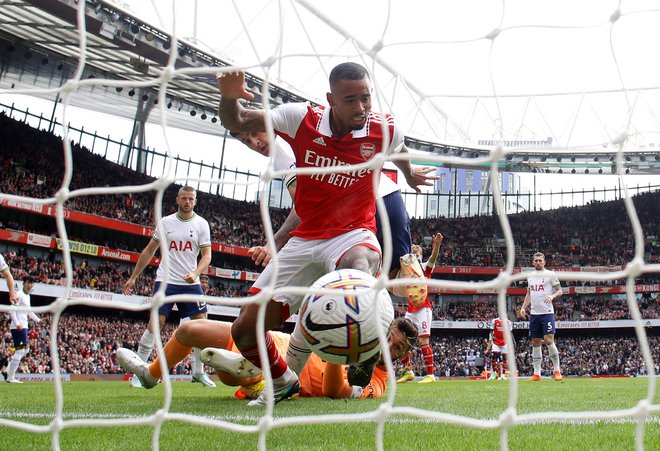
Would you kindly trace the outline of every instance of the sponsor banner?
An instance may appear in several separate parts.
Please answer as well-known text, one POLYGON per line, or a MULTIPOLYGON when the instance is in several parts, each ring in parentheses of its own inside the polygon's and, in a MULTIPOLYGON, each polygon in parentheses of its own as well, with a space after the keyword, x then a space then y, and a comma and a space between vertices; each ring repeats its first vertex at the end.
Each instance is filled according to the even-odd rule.
POLYGON ((49 236, 39 235, 40 234, 29 233, 27 237, 26 243, 30 245, 38 246, 42 247, 51 248, 53 247, 53 238, 49 236))
POLYGON ((0 201, 0 205, 11 208, 42 214, 50 214, 54 215, 55 207, 51 206, 28 202, 2 199, 0 201))
MULTIPOLYGON (((635 327, 635 320, 597 320, 593 321, 556 321, 556 329, 601 329, 624 328, 631 328, 635 327)), ((432 329, 465 329, 488 330, 492 329, 492 321, 432 321, 432 329)), ((644 327, 660 327, 660 319, 645 319, 641 321, 644 327)), ((529 325, 528 321, 512 322, 513 329, 529 330, 529 325)))
POLYGON ((93 290, 73 288, 66 291, 66 297, 68 298, 97 300, 104 301, 110 301, 108 302, 116 301, 118 294, 108 292, 93 290))
MULTIPOLYGON (((441 288, 429 286, 428 289, 430 293, 443 294, 463 294, 467 295, 476 294, 490 294, 497 295, 500 291, 497 289, 470 289, 460 288, 462 289, 454 288, 441 288)), ((526 295, 526 288, 514 287, 516 288, 508 288, 506 291, 508 295, 526 295)))
MULTIPOLYGON (((72 252, 89 255, 97 256, 99 252, 99 248, 97 245, 75 241, 69 240, 69 250, 72 252)), ((56 240, 58 250, 62 250, 62 241, 58 237, 56 240)))
POLYGON ((207 304, 208 313, 214 315, 234 317, 238 316, 240 309, 239 307, 219 305, 215 305, 207 304))
POLYGON ((23 232, 16 231, 10 230, 0 229, 0 240, 13 242, 17 243, 21 243, 23 244, 27 242, 27 234, 23 232))
MULTIPOLYGON (((489 274, 496 275, 503 271, 505 268, 493 267, 481 267, 459 266, 436 266, 432 272, 442 274, 471 274, 478 275, 489 274)), ((549 267, 548 269, 558 272, 598 272, 596 273, 621 271, 625 268, 621 266, 614 266, 610 267, 606 266, 587 266, 583 267, 549 267)), ((512 274, 524 273, 533 271, 534 267, 517 267, 512 270, 512 274)))
POLYGON ((99 246, 98 251, 98 256, 105 258, 133 263, 138 261, 139 254, 132 252, 111 249, 106 247, 99 246))
MULTIPOLYGON (((15 378, 23 382, 53 382, 55 379, 55 375, 48 373, 40 374, 42 373, 16 373, 15 378)), ((71 374, 60 374, 60 381, 65 382, 71 382, 71 374)))
POLYGON ((214 242, 212 245, 212 250, 222 253, 240 256, 249 256, 248 252, 248 248, 245 248, 237 246, 232 246, 214 242))

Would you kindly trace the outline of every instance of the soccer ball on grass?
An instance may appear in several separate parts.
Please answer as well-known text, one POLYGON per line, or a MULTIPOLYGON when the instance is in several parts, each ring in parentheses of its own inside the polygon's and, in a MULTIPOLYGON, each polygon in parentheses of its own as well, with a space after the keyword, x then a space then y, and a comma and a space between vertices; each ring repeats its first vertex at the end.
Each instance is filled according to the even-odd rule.
POLYGON ((320 277, 310 289, 326 289, 339 290, 338 294, 318 294, 313 291, 305 296, 300 312, 300 324, 302 332, 313 352, 325 361, 337 364, 349 364, 362 363, 379 352, 378 327, 386 333, 394 317, 394 310, 390 296, 385 289, 375 290, 376 279, 370 275, 361 271, 352 269, 340 269, 320 277))

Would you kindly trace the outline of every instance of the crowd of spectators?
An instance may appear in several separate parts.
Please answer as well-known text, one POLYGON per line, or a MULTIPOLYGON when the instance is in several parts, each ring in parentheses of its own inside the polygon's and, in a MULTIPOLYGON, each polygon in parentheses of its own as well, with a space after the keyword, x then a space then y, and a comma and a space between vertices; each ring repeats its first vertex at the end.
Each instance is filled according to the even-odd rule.
MULTIPOLYGON (((115 374, 124 372, 119 365, 115 357, 115 352, 119 347, 136 348, 147 321, 146 314, 144 319, 126 318, 119 315, 115 316, 84 313, 69 314, 65 312, 60 318, 57 330, 57 346, 61 371, 70 374, 115 374)), ((44 313, 41 317, 41 323, 30 325, 30 350, 21 363, 21 372, 30 373, 52 373, 52 363, 49 346, 52 316, 44 313)), ((7 353, 12 345, 11 335, 9 331, 9 322, 2 320, 0 324, 0 330, 3 341, 3 348, 0 352, 7 353)), ((176 324, 166 323, 162 330, 162 339, 167 340, 176 328, 176 324)), ((185 374, 191 370, 187 361, 179 369, 185 374)), ((155 353, 151 356, 155 358, 155 353)))
MULTIPOLYGON (((633 336, 575 337, 558 335, 556 341, 560 354, 560 362, 562 374, 572 376, 596 376, 619 375, 638 376, 647 374, 638 340, 633 336)), ((436 369, 436 377, 479 377, 484 369, 486 345, 484 336, 460 337, 444 336, 433 336, 431 341, 436 369)), ((515 339, 516 363, 520 376, 530 376, 532 372, 531 342, 527 336, 515 339)), ((648 342, 653 358, 655 375, 660 369, 660 336, 648 336, 648 342)), ((422 354, 417 347, 412 352, 413 369, 418 376, 425 374, 422 354)), ((552 363, 546 355, 542 365, 542 375, 551 376, 553 371, 552 363)), ((401 365, 397 363, 396 368, 401 370, 401 365)))
MULTIPOLYGON (((115 262, 99 260, 89 260, 85 259, 72 267, 72 287, 116 293, 121 293, 124 285, 130 276, 132 268, 115 262)), ((5 256, 14 276, 18 281, 28 274, 35 276, 38 283, 42 283, 54 285, 66 285, 65 268, 63 262, 54 253, 45 258, 30 256, 22 249, 17 252, 13 251, 5 256)), ((209 287, 206 294, 210 296, 235 297, 247 296, 248 284, 242 283, 228 284, 217 278, 209 278, 209 287)), ((151 296, 155 279, 155 268, 148 267, 143 272, 134 287, 134 294, 141 296, 151 296)))
MULTIPOLYGON (((57 346, 61 372, 73 374, 110 374, 123 373, 115 358, 115 352, 120 346, 135 350, 146 323, 146 312, 144 319, 124 316, 120 313, 65 313, 60 318, 57 329, 57 346)), ((557 342, 563 374, 579 376, 594 375, 645 375, 646 371, 638 342, 634 336, 576 337, 558 335, 557 342)), ((483 370, 485 346, 485 336, 462 337, 442 335, 431 337, 437 371, 436 375, 444 377, 479 376, 483 370)), ((22 361, 21 372, 30 373, 52 373, 52 362, 49 347, 52 318, 51 314, 44 314, 40 323, 31 325, 30 337, 30 351, 22 361)), ((517 365, 521 376, 529 375, 531 370, 531 343, 526 336, 515 339, 517 365)), ((8 321, 4 320, 0 322, 0 333, 3 343, 0 353, 7 354, 12 344, 8 321)), ((660 336, 649 336, 648 341, 656 367, 656 375, 660 369, 660 336)), ((416 347, 412 357, 416 373, 423 374, 423 358, 416 347)), ((190 363, 188 357, 171 371, 175 374, 190 374, 190 363)), ((161 332, 163 342, 167 341, 176 327, 175 323, 167 322, 161 332)), ((545 358, 543 366, 544 374, 551 375, 552 364, 545 358)), ((155 350, 152 359, 157 355, 155 350)))
MULTIPOLYGON (((554 303, 557 321, 623 320, 632 318, 626 299, 607 295, 597 297, 584 295, 569 296, 565 295, 554 303)), ((75 264, 72 269, 72 286, 76 288, 90 289, 115 293, 121 293, 124 284, 130 275, 132 267, 115 262, 95 259, 83 259, 81 263, 75 264)), ((45 258, 29 256, 24 248, 9 252, 5 256, 15 278, 20 281, 27 273, 35 276, 38 282, 53 285, 66 285, 65 267, 59 255, 53 252, 45 258)), ((433 320, 466 321, 488 321, 498 316, 496 298, 472 300, 470 296, 463 300, 440 302, 437 296, 432 294, 433 320)), ((245 297, 250 286, 249 282, 229 281, 214 277, 209 279, 208 295, 222 297, 245 297)), ((142 296, 151 296, 155 277, 155 269, 148 266, 135 284, 135 294, 142 296)), ((643 318, 660 318, 660 297, 642 296, 638 303, 643 318)), ((520 308, 523 300, 522 296, 513 296, 510 303, 509 317, 515 321, 514 311, 520 308)), ((397 316, 405 315, 405 304, 397 304, 394 311, 397 316)))
MULTIPOLYGON (((64 173, 64 164, 52 164, 58 161, 63 162, 63 144, 61 139, 46 131, 37 130, 24 123, 12 119, 0 112, 0 159, 4 174, 0 181, 0 191, 29 197, 42 198, 54 197, 55 193, 60 189, 64 173)), ((258 203, 239 201, 199 191, 196 211, 209 222, 214 240, 225 244, 248 247, 263 243, 263 229, 258 203)), ((134 186, 152 183, 154 179, 111 162, 75 143, 71 143, 74 169, 69 189, 74 190, 93 187, 134 186)), ((143 225, 154 226, 153 206, 156 194, 152 191, 140 193, 120 193, 111 195, 77 196, 72 198, 65 204, 65 208, 94 214, 143 225)), ((163 215, 173 213, 176 207, 174 201, 179 186, 171 185, 164 193, 163 215)), ((270 213, 274 229, 278 229, 288 214, 288 210, 271 208, 270 213)))
MULTIPOLYGON (((545 251, 548 267, 624 265, 633 258, 634 245, 630 219, 621 200, 608 202, 593 202, 586 206, 508 215, 517 251, 516 266, 530 266, 529 256, 539 249, 545 251)), ((0 162, 3 172, 0 182, 0 191, 35 198, 52 198, 61 187, 63 175, 62 154, 62 140, 51 133, 34 129, 0 112, 0 162)), ((58 337, 62 368, 67 372, 111 373, 119 371, 113 354, 117 346, 135 347, 145 322, 131 319, 85 314, 63 316, 58 337)), ((498 218, 486 215, 467 218, 411 219, 413 241, 425 247, 425 256, 430 253, 428 237, 440 230, 445 237, 438 261, 440 266, 477 266, 500 267, 505 265, 505 250, 494 245, 502 235, 498 218)), ((566 374, 602 374, 608 372, 644 374, 633 338, 567 338, 560 349, 566 374)), ((213 240, 224 244, 248 247, 263 243, 263 226, 258 204, 199 192, 196 210, 211 224, 213 240)), ((66 208, 153 227, 155 192, 149 192, 75 196, 65 203, 66 208)), ((133 186, 151 183, 153 179, 106 160, 71 142, 74 170, 69 190, 93 187, 133 186)), ((612 297, 566 296, 555 305, 558 320, 614 320, 631 318, 626 301, 612 297)), ((441 375, 472 375, 484 339, 470 338, 434 337, 434 350, 441 375)), ((130 268, 124 264, 94 259, 78 260, 73 267, 73 286, 119 293, 130 274, 130 268)), ((34 274, 40 283, 65 284, 65 270, 60 253, 53 251, 46 257, 31 256, 19 248, 6 257, 17 279, 26 273, 34 274)), ((434 305, 434 320, 485 321, 498 316, 495 302, 439 302, 434 305)), ((633 200, 645 237, 660 237, 660 191, 635 196, 633 200)), ((50 372, 50 363, 47 346, 49 317, 32 332, 33 348, 23 365, 31 372, 50 372)), ((227 284, 212 278, 208 294, 214 296, 245 296, 248 285, 227 284)), ((137 295, 151 295, 155 271, 149 267, 135 286, 137 295)), ((643 318, 658 318, 660 314, 659 298, 640 300, 643 318)), ((649 238, 645 244, 645 262, 660 263, 660 246, 657 239, 649 238)), ((273 228, 277 229, 289 212, 285 209, 270 209, 273 228)), ((528 345, 523 338, 518 348, 521 367, 529 367, 528 345)), ((114 238, 113 242, 95 243, 130 251, 142 250, 114 238)), ((221 267, 252 270, 246 258, 244 263, 232 261, 221 267)), ((13 229, 25 229, 25 225, 12 220, 2 225, 13 229)), ((165 199, 174 199, 178 187, 173 185, 165 192, 165 199)), ((174 202, 165 201, 163 214, 173 213, 174 202)), ((0 322, 4 339, 8 344, 7 323, 0 322)), ((56 234, 55 230, 35 230, 46 235, 56 234)), ((89 237, 71 237, 89 243, 89 237)), ((169 324, 164 331, 165 336, 173 330, 169 324)), ((657 355, 658 338, 652 338, 657 355)), ((396 314, 403 314, 405 309, 399 306, 396 314)), ((624 283, 620 280, 597 283, 624 283)), ((187 371, 185 365, 177 370, 187 371)))
MULTIPOLYGON (((519 247, 516 266, 530 266, 529 255, 539 249, 544 250, 548 266, 582 266, 625 265, 633 256, 634 242, 629 218, 622 201, 594 202, 585 206, 508 215, 514 240, 519 247)), ((0 159, 3 169, 0 191, 40 198, 52 197, 60 188, 63 175, 63 166, 51 162, 62 161, 62 139, 45 131, 40 131, 0 113, 0 159)), ((440 229, 445 236, 439 259, 440 264, 451 266, 505 266, 504 249, 493 246, 493 239, 503 237, 497 217, 486 215, 466 218, 412 219, 411 226, 413 241, 424 246, 428 256, 430 243, 424 239, 440 229)), ((239 201, 199 192, 197 211, 209 221, 214 240, 227 244, 248 247, 263 243, 263 230, 258 203, 239 201)), ((70 189, 148 184, 152 178, 108 161, 72 142, 74 169, 70 189)), ((66 204, 67 208, 78 210, 144 225, 153 225, 154 192, 73 197, 66 204)), ((660 192, 653 192, 635 196, 634 201, 645 236, 660 236, 660 192)), ((647 262, 660 262, 660 246, 650 239, 646 246, 647 262)), ((282 209, 270 209, 271 219, 276 230, 289 212, 282 209)), ((165 199, 174 199, 177 187, 173 185, 165 192, 165 199)), ((170 213, 175 205, 165 202, 164 214, 170 213)))

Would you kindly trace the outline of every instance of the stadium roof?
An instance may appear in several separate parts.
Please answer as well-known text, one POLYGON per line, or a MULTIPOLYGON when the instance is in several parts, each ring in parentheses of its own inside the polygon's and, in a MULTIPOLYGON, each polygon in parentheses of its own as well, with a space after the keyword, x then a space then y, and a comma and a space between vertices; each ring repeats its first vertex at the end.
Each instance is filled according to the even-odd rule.
MULTIPOLYGON (((70 105, 132 119, 146 113, 150 122, 160 122, 159 108, 153 108, 170 53, 176 58, 175 69, 186 69, 170 79, 166 94, 168 125, 200 133, 222 135, 225 131, 215 116, 218 99, 215 79, 212 73, 200 73, 194 70, 231 65, 219 56, 205 50, 186 40, 179 40, 173 52, 171 36, 109 3, 97 0, 87 0, 85 11, 86 58, 81 77, 82 83, 70 98, 70 105), (117 87, 117 82, 141 82, 139 89, 117 87)), ((75 75, 81 56, 81 37, 77 23, 77 0, 0 0, 0 44, 2 88, 9 87, 17 91, 29 89, 31 94, 55 101, 60 88, 75 75)), ((570 172, 602 171, 610 174, 615 160, 615 148, 601 152, 552 149, 535 152, 523 149, 552 146, 552 141, 524 142, 502 143, 507 147, 520 147, 522 151, 509 154, 500 164, 500 169, 509 171, 570 172)), ((462 166, 461 161, 487 155, 497 142, 485 143, 481 146, 464 147, 407 137, 407 144, 411 148, 436 154, 457 157, 445 166, 462 166)), ((638 149, 626 154, 624 165, 630 173, 657 173, 660 163, 660 152, 655 149, 638 149)), ((273 105, 285 102, 308 100, 303 94, 271 84, 269 100, 273 105)), ((249 75, 248 87, 256 96, 254 103, 261 106, 260 88, 263 80, 249 75)))

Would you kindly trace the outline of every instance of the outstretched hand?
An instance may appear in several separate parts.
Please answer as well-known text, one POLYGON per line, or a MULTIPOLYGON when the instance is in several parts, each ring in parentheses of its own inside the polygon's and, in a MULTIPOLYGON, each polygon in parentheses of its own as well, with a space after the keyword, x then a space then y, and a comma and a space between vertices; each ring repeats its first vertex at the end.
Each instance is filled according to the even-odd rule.
POLYGON ((433 186, 434 180, 438 180, 439 176, 434 175, 430 174, 435 171, 436 168, 432 167, 416 167, 412 166, 410 173, 406 178, 408 185, 418 193, 422 193, 418 186, 433 186))
POLYGON ((254 95, 245 89, 245 75, 244 71, 238 71, 236 72, 229 72, 217 74, 216 77, 219 91, 221 96, 230 99, 236 99, 243 98, 249 100, 254 99, 254 95))

